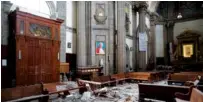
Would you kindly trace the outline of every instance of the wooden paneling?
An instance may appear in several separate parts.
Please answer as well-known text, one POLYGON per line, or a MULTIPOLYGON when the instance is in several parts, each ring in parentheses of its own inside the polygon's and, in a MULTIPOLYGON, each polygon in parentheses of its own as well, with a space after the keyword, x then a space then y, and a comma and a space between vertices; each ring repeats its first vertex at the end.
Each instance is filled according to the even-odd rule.
POLYGON ((15 50, 16 54, 15 58, 16 58, 15 62, 12 63, 15 64, 16 70, 16 85, 29 85, 44 82, 44 83, 55 82, 59 80, 59 60, 58 56, 60 51, 60 24, 63 22, 60 20, 53 20, 40 17, 26 13, 19 11, 14 11, 9 15, 11 20, 14 24, 16 20, 16 25, 12 25, 11 27, 14 33, 14 36, 13 34, 15 44, 13 45, 17 48, 13 50, 15 50), (22 26, 22 22, 23 24, 25 26, 22 26), (31 28, 31 24, 33 24, 32 26, 31 28), (56 32, 57 29, 57 34, 56 32), (53 37, 56 36, 58 37, 53 37))
POLYGON ((11 75, 10 77, 9 73, 10 75, 9 70, 8 64, 7 66, 2 66, 2 61, 3 59, 8 61, 8 46, 6 45, 1 45, 1 88, 4 88, 11 87, 11 75))

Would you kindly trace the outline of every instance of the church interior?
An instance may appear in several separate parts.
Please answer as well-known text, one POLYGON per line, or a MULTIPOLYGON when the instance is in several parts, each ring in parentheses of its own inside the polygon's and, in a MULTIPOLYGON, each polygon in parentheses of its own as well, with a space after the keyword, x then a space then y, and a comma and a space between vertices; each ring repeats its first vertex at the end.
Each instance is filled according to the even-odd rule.
POLYGON ((1 101, 20 102, 203 102, 203 1, 55 1, 33 0, 13 0, 11 1, 1 1, 1 101))

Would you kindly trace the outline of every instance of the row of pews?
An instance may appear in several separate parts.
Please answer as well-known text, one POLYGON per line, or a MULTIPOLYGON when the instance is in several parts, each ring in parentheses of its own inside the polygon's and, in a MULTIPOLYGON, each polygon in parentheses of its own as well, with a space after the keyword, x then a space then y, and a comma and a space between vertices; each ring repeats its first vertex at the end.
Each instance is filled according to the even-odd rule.
POLYGON ((189 86, 182 86, 166 85, 156 85, 143 83, 139 83, 138 85, 139 89, 139 98, 140 102, 145 102, 145 98, 151 99, 162 100, 168 102, 203 102, 203 92, 199 90, 199 89, 193 86, 187 87, 189 86))
MULTIPOLYGON (((203 79, 203 72, 180 72, 178 73, 169 74, 168 79, 168 84, 171 85, 175 85, 173 84, 178 85, 185 85, 189 83, 187 82, 194 82, 194 81, 199 79, 197 78, 201 76, 201 79, 203 79)), ((202 84, 203 86, 203 83, 200 82, 200 86, 202 84)))
POLYGON ((170 74, 162 72, 132 72, 128 73, 122 73, 105 76, 100 76, 93 78, 90 80, 86 80, 78 79, 77 82, 84 85, 84 84, 88 83, 93 91, 106 85, 110 86, 115 85, 128 81, 136 80, 139 81, 145 81, 149 83, 138 83, 139 91, 139 101, 141 102, 145 102, 146 100, 145 101, 146 98, 150 99, 161 100, 168 102, 180 102, 176 100, 181 100, 193 102, 203 102, 203 99, 202 86, 184 86, 184 84, 181 86, 170 84, 170 81, 181 82, 187 82, 188 80, 193 81, 200 75, 202 75, 202 72, 186 72, 174 73, 170 74), (154 82, 165 79, 168 74, 168 84, 159 85, 151 84, 154 82))
POLYGON ((56 83, 34 84, 35 85, 23 86, 19 86, 12 88, 1 89, 1 101, 6 102, 4 101, 15 102, 20 102, 18 101, 28 102, 34 100, 38 100, 40 102, 48 102, 49 100, 49 96, 53 94, 58 94, 58 97, 65 97, 65 96, 70 94, 69 91, 79 89, 79 91, 81 94, 85 91, 87 91, 85 87, 85 86, 78 85, 77 87, 73 87, 67 86, 67 83, 61 82, 56 82, 56 83))
POLYGON ((109 75, 104 76, 100 76, 94 77, 90 80, 77 79, 78 82, 80 83, 84 83, 84 84, 88 83, 92 88, 94 90, 100 88, 104 86, 111 86, 115 85, 114 86, 120 83, 136 81, 143 82, 150 82, 150 83, 165 79, 166 77, 166 73, 162 72, 130 72, 128 73, 121 73, 109 75))
POLYGON ((140 83, 138 84, 139 90, 139 98, 142 102, 146 98, 152 99, 163 100, 167 102, 203 102, 203 86, 201 83, 196 85, 193 82, 197 81, 195 80, 200 80, 199 77, 200 75, 202 79, 203 73, 203 72, 180 72, 176 73, 172 73, 168 75, 168 84, 161 85, 157 85, 144 83, 140 83), (191 84, 188 84, 189 83, 191 84))

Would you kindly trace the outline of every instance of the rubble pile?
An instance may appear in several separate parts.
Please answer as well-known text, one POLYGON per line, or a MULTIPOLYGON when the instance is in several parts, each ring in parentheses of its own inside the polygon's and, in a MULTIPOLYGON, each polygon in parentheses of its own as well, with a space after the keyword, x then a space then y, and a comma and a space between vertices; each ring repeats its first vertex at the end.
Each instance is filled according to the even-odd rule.
MULTIPOLYGON (((68 95, 65 99, 59 98, 51 99, 52 102, 138 102, 139 98, 139 95, 138 84, 134 83, 126 83, 122 85, 118 85, 113 87, 106 87, 99 89, 98 89, 93 92, 89 86, 90 85, 86 85, 86 86, 88 89, 88 91, 81 94, 80 95, 79 90, 74 90, 70 91, 70 95, 68 95)), ((75 87, 77 87, 77 83, 75 82, 67 82, 68 86, 75 87)), ((160 81, 162 82, 156 82, 153 84, 160 84, 164 85, 166 84, 165 81, 160 81)), ((159 101, 154 101, 157 102, 161 102, 159 101)))
POLYGON ((127 84, 119 85, 118 85, 114 87, 106 87, 99 89, 95 91, 93 91, 97 93, 98 94, 94 94, 92 93, 94 92, 90 91, 85 92, 81 95, 78 90, 73 92, 69 92, 72 93, 65 98, 66 99, 59 98, 56 100, 51 102, 138 102, 138 86, 137 84, 133 84, 125 83, 127 84))

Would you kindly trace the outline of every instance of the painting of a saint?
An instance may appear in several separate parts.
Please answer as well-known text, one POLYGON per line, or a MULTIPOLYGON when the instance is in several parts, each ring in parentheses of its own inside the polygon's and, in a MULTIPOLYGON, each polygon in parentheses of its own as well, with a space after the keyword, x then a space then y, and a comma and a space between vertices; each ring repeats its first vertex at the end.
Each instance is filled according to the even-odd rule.
POLYGON ((96 54, 105 54, 105 47, 106 47, 105 43, 101 41, 97 41, 96 44, 96 54))

